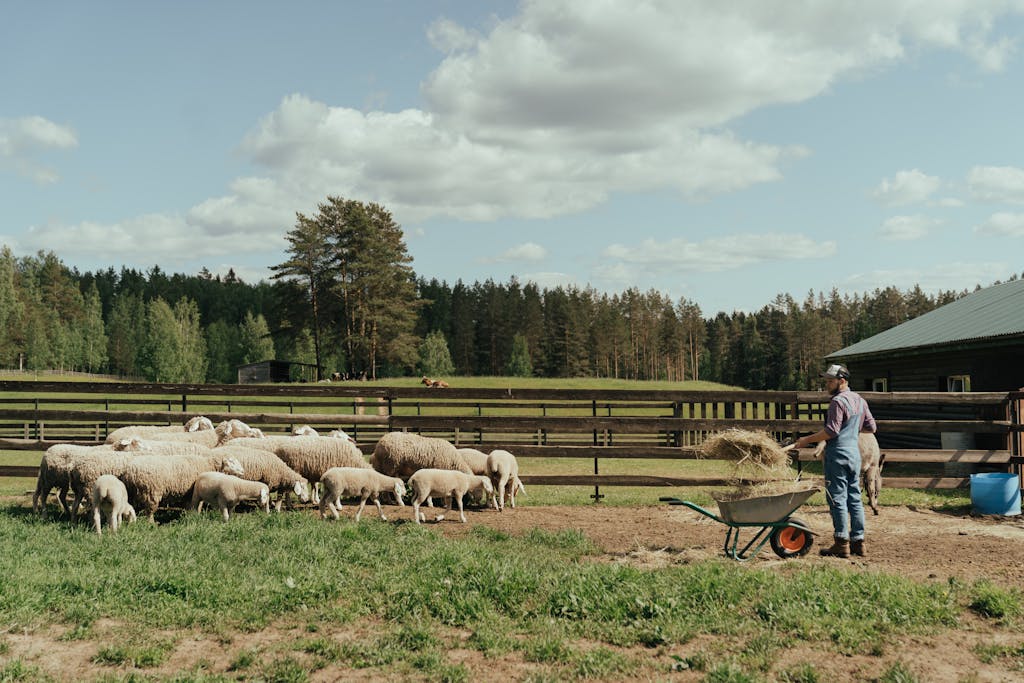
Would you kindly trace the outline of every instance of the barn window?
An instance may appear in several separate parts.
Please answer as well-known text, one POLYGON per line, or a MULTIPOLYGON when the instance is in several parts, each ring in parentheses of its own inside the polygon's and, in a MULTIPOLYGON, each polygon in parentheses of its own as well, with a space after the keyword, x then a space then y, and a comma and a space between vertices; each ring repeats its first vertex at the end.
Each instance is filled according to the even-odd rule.
POLYGON ((888 392, 888 383, 887 378, 883 377, 884 378, 873 378, 871 381, 871 391, 876 392, 888 392))
POLYGON ((947 378, 947 391, 952 392, 970 392, 970 375, 954 375, 947 378))

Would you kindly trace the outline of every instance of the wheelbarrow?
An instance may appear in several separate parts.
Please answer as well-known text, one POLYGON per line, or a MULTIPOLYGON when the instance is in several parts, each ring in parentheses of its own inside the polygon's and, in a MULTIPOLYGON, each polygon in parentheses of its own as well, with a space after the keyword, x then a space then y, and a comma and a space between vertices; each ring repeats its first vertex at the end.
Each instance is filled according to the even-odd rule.
POLYGON ((660 501, 675 505, 683 505, 728 527, 723 548, 726 556, 741 562, 752 558, 768 543, 777 556, 784 558, 800 557, 807 554, 813 544, 814 533, 804 521, 791 514, 819 490, 819 486, 790 492, 728 501, 718 501, 719 516, 692 502, 670 497, 660 497, 660 501), (758 532, 739 549, 741 529, 761 527, 758 532))

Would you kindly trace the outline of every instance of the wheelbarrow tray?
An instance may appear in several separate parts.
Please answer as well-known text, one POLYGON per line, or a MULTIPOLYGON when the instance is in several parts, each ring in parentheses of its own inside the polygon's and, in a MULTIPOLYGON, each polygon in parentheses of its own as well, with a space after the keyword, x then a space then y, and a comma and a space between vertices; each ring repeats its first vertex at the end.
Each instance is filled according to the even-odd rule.
POLYGON ((805 488, 772 495, 733 500, 721 500, 717 501, 721 518, 728 524, 771 524, 783 521, 820 489, 816 487, 805 488))

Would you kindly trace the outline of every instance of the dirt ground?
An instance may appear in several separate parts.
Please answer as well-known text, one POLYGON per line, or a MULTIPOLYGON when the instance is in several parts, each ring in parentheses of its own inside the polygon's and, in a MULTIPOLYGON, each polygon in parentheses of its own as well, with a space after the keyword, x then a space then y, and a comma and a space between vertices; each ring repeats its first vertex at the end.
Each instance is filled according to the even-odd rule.
MULTIPOLYGON (((826 507, 802 506, 798 515, 820 535, 809 556, 783 561, 766 546, 747 566, 763 569, 795 563, 844 567, 854 571, 894 573, 922 581, 948 581, 951 577, 967 583, 984 578, 1006 588, 1024 588, 1024 517, 981 517, 905 507, 883 507, 880 516, 868 516, 868 557, 845 560, 819 557, 817 550, 830 539, 831 525, 826 507)), ((554 531, 577 528, 595 541, 606 554, 600 561, 627 562, 646 567, 677 565, 721 557, 726 527, 685 507, 668 506, 620 507, 594 505, 575 507, 522 506, 504 512, 468 510, 469 525, 450 520, 429 525, 438 533, 457 537, 479 523, 514 534, 536 528, 554 531)), ((199 667, 208 674, 263 678, 252 671, 230 672, 229 668, 240 652, 255 649, 303 659, 288 644, 309 636, 299 624, 282 624, 254 634, 239 634, 232 638, 176 634, 180 641, 171 657, 161 667, 138 670, 91 663, 100 644, 96 638, 82 641, 60 640, 65 627, 53 627, 45 632, 0 634, 0 666, 15 659, 59 680, 88 679, 134 672, 149 677, 167 677, 199 667)), ((1024 648, 1024 635, 993 627, 980 618, 968 617, 960 630, 929 637, 905 637, 889 644, 883 654, 848 657, 829 654, 827 644, 799 645, 785 654, 789 665, 813 662, 822 681, 874 681, 897 662, 906 667, 918 681, 1024 681, 1020 659, 982 664, 972 650, 978 644, 1024 648)), ((541 665, 526 663, 519 652, 488 660, 471 647, 457 646, 471 634, 453 631, 439 635, 454 644, 445 656, 469 668, 471 680, 520 680, 533 677, 553 678, 541 665)), ((631 657, 648 658, 652 665, 630 680, 700 681, 707 675, 700 671, 669 672, 673 656, 685 657, 709 647, 709 636, 701 636, 686 644, 651 650, 640 648, 623 651, 631 657)), ((332 664, 311 674, 316 681, 377 680, 382 672, 373 668, 354 670, 332 664)), ((355 638, 373 638, 374 623, 333 627, 328 625, 315 636, 342 642, 355 638)), ((387 509, 390 519, 407 519, 411 512, 408 507, 387 509)), ((115 633, 119 625, 96 624, 98 634, 108 626, 115 633)))

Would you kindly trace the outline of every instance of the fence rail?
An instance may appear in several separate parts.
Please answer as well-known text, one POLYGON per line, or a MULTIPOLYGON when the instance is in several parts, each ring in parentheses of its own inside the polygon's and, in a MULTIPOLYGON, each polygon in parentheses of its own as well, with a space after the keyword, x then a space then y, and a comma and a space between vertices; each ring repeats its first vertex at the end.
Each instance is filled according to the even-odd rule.
MULTIPOLYGON (((561 458, 594 460, 593 475, 532 475, 524 464, 524 484, 593 486, 598 500, 600 486, 715 486, 735 482, 723 478, 600 473, 602 460, 693 460, 705 457, 699 446, 709 435, 730 428, 768 431, 780 440, 820 429, 830 397, 819 392, 538 389, 440 389, 334 384, 212 385, 106 382, 0 381, 0 451, 42 450, 57 442, 99 444, 112 429, 129 424, 178 424, 201 414, 216 422, 235 417, 272 434, 304 423, 322 429, 343 428, 355 437, 366 454, 386 431, 406 430, 447 439, 460 446, 509 449, 521 458, 561 458)), ((913 407, 913 417, 878 418, 880 440, 901 435, 969 434, 993 442, 984 448, 883 448, 887 466, 885 487, 952 488, 968 485, 965 467, 1022 471, 1024 432, 1021 421, 1024 392, 946 393, 863 393, 875 412, 913 407), (950 477, 949 468, 962 468, 950 477)), ((0 476, 35 476, 36 467, 10 465, 0 460, 0 476)), ((801 464, 811 460, 810 450, 796 454, 801 464)))

